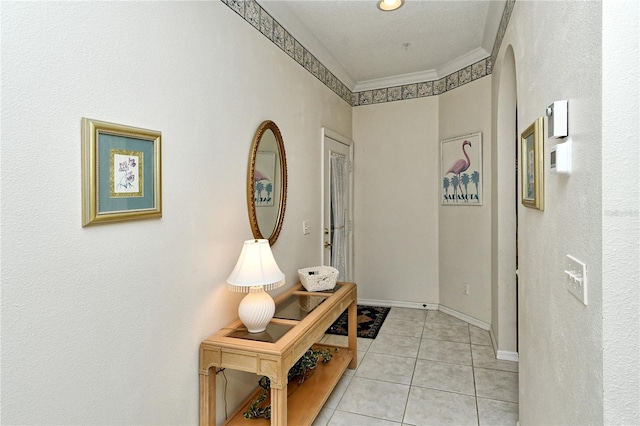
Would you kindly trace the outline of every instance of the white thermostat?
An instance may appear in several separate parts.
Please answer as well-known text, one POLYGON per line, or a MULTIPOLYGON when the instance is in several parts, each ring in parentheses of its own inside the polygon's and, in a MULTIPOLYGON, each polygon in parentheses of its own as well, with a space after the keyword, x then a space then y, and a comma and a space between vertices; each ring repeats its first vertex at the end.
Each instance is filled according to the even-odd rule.
POLYGON ((571 149, 572 142, 569 138, 566 142, 558 144, 550 148, 550 161, 549 161, 551 173, 570 175, 572 170, 571 149))

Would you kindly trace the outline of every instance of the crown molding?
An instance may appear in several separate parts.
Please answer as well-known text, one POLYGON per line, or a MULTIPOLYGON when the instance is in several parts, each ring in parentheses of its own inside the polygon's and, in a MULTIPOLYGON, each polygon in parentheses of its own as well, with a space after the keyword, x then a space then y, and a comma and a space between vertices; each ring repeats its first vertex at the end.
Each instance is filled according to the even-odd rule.
POLYGON ((437 70, 437 75, 434 79, 442 78, 448 75, 456 72, 464 68, 482 60, 490 56, 490 52, 487 52, 483 47, 479 47, 447 63, 437 70))
POLYGON ((407 74, 389 77, 377 79, 368 80, 356 83, 353 91, 355 92, 378 89, 392 87, 433 80, 437 79, 439 74, 434 70, 425 71, 407 74))
POLYGON ((368 80, 356 83, 353 91, 356 92, 386 88, 437 80, 467 67, 486 58, 491 54, 481 47, 473 50, 447 63, 441 68, 437 70, 431 70, 401 75, 384 78, 368 80))

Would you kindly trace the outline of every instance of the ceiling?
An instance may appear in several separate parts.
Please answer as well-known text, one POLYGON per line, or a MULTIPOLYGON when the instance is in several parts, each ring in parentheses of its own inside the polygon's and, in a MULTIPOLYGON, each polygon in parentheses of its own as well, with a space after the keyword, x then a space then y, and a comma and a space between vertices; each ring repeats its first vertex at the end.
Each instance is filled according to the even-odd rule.
POLYGON ((258 0, 260 5, 352 91, 359 91, 438 79, 490 56, 506 0, 479 0, 465 1, 443 0, 406 0, 401 8, 392 12, 384 12, 378 9, 376 0, 258 0))

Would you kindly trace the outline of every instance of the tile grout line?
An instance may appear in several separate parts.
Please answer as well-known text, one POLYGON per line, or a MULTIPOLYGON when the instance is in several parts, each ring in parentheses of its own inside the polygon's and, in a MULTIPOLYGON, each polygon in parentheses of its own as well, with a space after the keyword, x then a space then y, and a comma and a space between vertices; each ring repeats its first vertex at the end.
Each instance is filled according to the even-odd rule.
POLYGON ((478 426, 480 425, 480 417, 478 400, 478 396, 476 380, 475 373, 475 362, 473 354, 471 330, 469 325, 469 346, 471 357, 471 362, 474 390, 475 402, 477 421, 478 426))
MULTIPOLYGON (((415 410, 409 411, 410 394, 418 388, 424 388, 415 384, 417 369, 417 361, 420 360, 419 355, 423 344, 437 346, 447 342, 457 343, 451 340, 445 340, 429 339, 430 342, 423 341, 428 335, 426 328, 428 324, 450 324, 447 322, 439 322, 441 318, 430 318, 427 311, 422 323, 418 322, 421 326, 418 333, 413 334, 412 337, 417 338, 419 342, 414 356, 410 357, 404 357, 398 354, 393 355, 382 352, 372 352, 372 354, 377 354, 401 357, 413 361, 413 369, 410 373, 408 384, 408 393, 404 401, 404 407, 398 418, 400 420, 394 420, 382 417, 376 417, 369 414, 354 412, 352 414, 359 415, 389 421, 399 422, 403 424, 407 419, 407 415, 415 410)), ((467 323, 465 331, 468 338, 467 345, 471 359, 471 368, 473 384, 473 394, 475 405, 476 420, 475 424, 480 426, 481 422, 480 414, 476 372, 478 373, 477 369, 492 371, 495 370, 507 373, 513 373, 512 371, 502 370, 490 363, 485 367, 475 365, 474 346, 481 348, 488 345, 478 344, 474 345, 472 334, 472 325, 467 323)), ((362 363, 358 363, 358 367, 350 379, 346 389, 340 397, 328 418, 326 425, 330 423, 332 419, 336 419, 345 414, 339 414, 336 412, 346 413, 338 409, 339 404, 343 401, 348 389, 352 386, 354 379, 362 363)), ((363 362, 376 339, 373 339, 364 351, 360 351, 363 355, 363 362)), ((486 399, 512 404, 518 405, 518 402, 507 401, 501 398, 496 398, 490 397, 486 399)), ((481 365, 485 356, 483 349, 476 354, 481 365)), ((457 391, 443 389, 438 391, 458 395, 465 395, 457 391)), ((394 318, 398 320, 411 321, 411 318, 394 318)), ((434 361, 434 362, 447 363, 444 361, 434 361)), ((417 320, 414 316, 413 322, 417 320)), ((433 389, 427 386, 426 389, 433 389)), ((397 383, 393 381, 389 383, 397 383)))
POLYGON ((411 376, 411 380, 409 384, 409 391, 407 395, 407 400, 405 401, 405 405, 401 421, 401 425, 405 423, 404 421, 407 413, 408 404, 412 389, 414 387, 413 382, 417 366, 417 363, 421 347, 423 342, 424 332, 427 322, 428 315, 428 311, 426 311, 420 335, 420 341, 417 352, 415 357, 413 370, 411 376))

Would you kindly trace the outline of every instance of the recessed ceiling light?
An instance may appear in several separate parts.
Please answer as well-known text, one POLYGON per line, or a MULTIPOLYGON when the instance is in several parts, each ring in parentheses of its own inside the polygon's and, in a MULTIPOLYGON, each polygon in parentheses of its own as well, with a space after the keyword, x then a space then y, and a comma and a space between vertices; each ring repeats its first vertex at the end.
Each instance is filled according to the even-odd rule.
POLYGON ((378 8, 383 11, 391 11, 395 10, 399 8, 403 5, 404 1, 405 0, 380 0, 378 4, 378 8))

